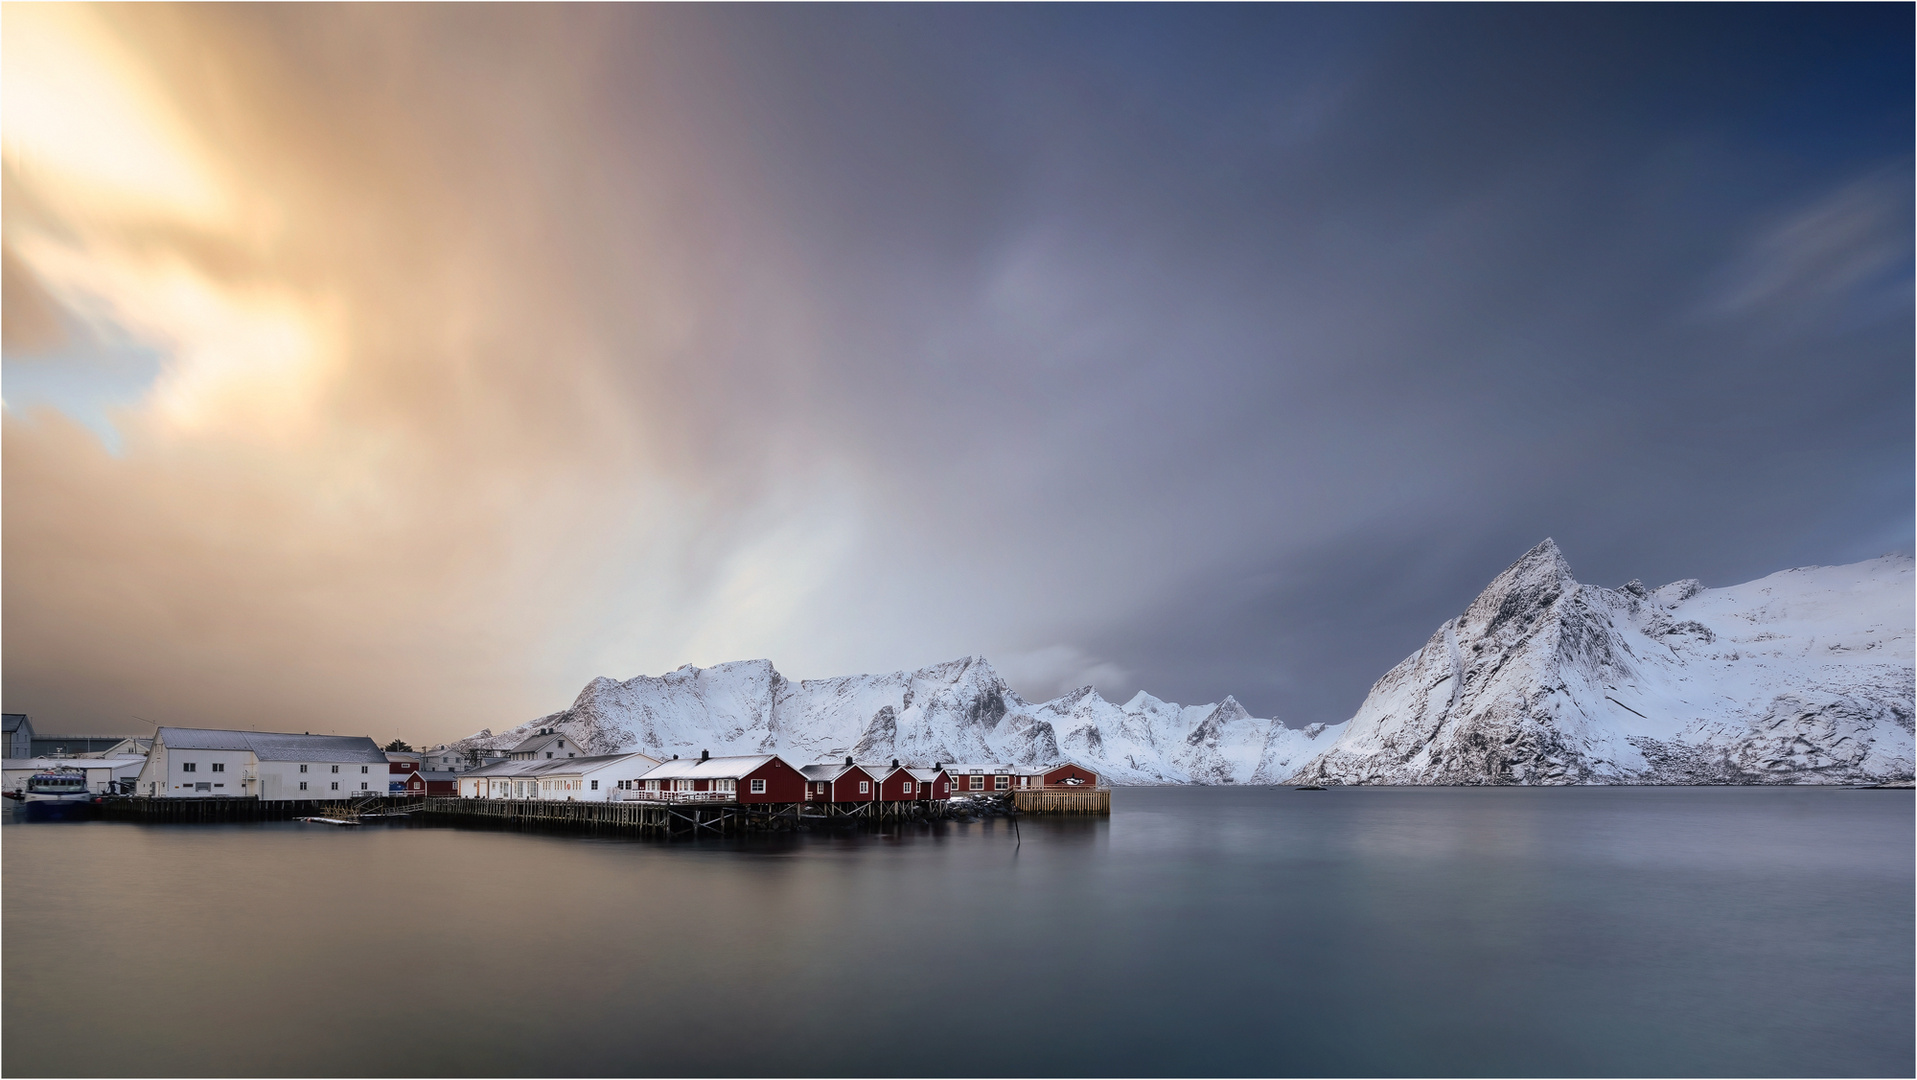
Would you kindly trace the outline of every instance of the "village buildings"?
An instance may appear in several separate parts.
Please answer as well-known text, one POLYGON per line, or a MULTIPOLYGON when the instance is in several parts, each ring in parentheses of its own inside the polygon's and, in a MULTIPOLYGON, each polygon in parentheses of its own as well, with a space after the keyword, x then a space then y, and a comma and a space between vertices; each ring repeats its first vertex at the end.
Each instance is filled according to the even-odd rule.
POLYGON ((157 798, 236 797, 275 801, 344 799, 389 792, 389 761, 369 737, 160 727, 137 779, 135 794, 157 798))

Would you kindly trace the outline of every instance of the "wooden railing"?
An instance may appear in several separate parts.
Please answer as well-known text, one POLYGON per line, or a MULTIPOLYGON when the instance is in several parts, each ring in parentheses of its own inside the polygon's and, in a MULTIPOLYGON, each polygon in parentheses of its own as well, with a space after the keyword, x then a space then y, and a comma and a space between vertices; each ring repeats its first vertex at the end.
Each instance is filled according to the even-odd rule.
POLYGON ((673 791, 629 790, 616 793, 619 798, 615 801, 659 803, 721 803, 738 801, 738 793, 731 791, 673 791))

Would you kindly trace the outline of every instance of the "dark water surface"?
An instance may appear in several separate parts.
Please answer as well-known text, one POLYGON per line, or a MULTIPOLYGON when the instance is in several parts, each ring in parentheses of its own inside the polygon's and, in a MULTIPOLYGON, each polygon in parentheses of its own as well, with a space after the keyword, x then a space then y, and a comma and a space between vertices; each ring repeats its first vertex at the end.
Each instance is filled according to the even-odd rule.
POLYGON ((897 834, 675 844, 435 827, 145 826, 112 823, 11 824, 0 834, 4 1031, 0 1067, 8 1075, 738 1074, 743 1075, 1403 1074, 1910 1075, 1913 1070, 1913 800, 1910 792, 1785 789, 1348 789, 1317 793, 1258 789, 1118 789, 1111 820, 1025 818, 1018 847, 1006 822, 919 827, 897 834))

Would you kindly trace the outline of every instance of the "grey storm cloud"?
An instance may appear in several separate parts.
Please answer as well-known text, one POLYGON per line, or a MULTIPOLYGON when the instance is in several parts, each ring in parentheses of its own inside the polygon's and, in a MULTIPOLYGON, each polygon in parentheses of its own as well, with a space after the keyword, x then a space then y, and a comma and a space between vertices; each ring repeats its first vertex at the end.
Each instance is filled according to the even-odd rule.
MULTIPOLYGON (((115 12, 117 40, 135 43, 179 101, 245 114, 201 138, 216 159, 249 156, 245 181, 326 223, 243 257, 187 253, 212 275, 297 283, 347 313, 324 430, 284 465, 384 460, 371 539, 328 547, 297 582, 272 558, 248 573, 256 596, 298 596, 312 617, 249 636, 216 544, 173 521, 166 558, 130 550, 149 521, 116 511, 115 540, 72 549, 71 474, 98 477, 103 500, 187 484, 243 535, 321 512, 261 510, 244 485, 153 435, 110 460, 11 393, 7 418, 8 629, 70 644, 8 653, 7 701, 111 721, 159 678, 112 647, 75 644, 130 589, 156 624, 190 624, 169 670, 274 672, 210 697, 179 675, 169 699, 229 714, 305 685, 330 707, 385 710, 437 737, 559 708, 586 679, 767 654, 793 676, 876 670, 983 653, 1032 696, 1093 680, 1106 695, 1240 701, 1294 725, 1344 718, 1371 683, 1512 558, 1551 534, 1583 578, 1744 580, 1796 563, 1845 561, 1911 546, 1911 13, 1905 8, 799 8, 246 10, 115 12), (187 40, 251 94, 215 101, 187 40), (85 688, 88 667, 111 669, 112 695, 85 688)), ((78 304, 39 248, 9 233, 8 274, 78 304)), ((8 366, 36 361, 9 331, 8 366)))

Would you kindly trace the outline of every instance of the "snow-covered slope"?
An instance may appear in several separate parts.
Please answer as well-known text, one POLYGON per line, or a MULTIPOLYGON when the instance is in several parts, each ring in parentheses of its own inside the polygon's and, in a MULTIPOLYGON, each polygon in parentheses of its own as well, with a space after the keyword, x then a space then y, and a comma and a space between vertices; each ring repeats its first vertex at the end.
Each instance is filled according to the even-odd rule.
POLYGON ((1116 783, 1272 783, 1337 736, 1340 727, 1291 730, 1274 720, 1254 718, 1231 697, 1216 705, 1183 707, 1140 693, 1122 706, 1111 704, 1089 686, 1039 705, 1023 701, 984 659, 969 657, 913 671, 794 682, 786 679, 766 660, 734 662, 703 669, 687 666, 660 677, 641 676, 622 682, 602 677, 589 682, 570 708, 496 735, 486 730, 454 746, 510 747, 540 728, 560 728, 591 753, 641 750, 652 755, 778 751, 802 763, 853 755, 861 760, 1026 765, 1071 759, 1096 768, 1116 783))
POLYGON ((1336 741, 1297 771, 1297 781, 1388 784, 1827 783, 1909 780, 1913 769, 1913 577, 1911 559, 1896 555, 1846 566, 1799 568, 1737 586, 1707 590, 1692 579, 1649 591, 1636 581, 1617 590, 1578 584, 1553 541, 1545 540, 1495 579, 1460 617, 1441 626, 1425 645, 1382 677, 1336 741))

